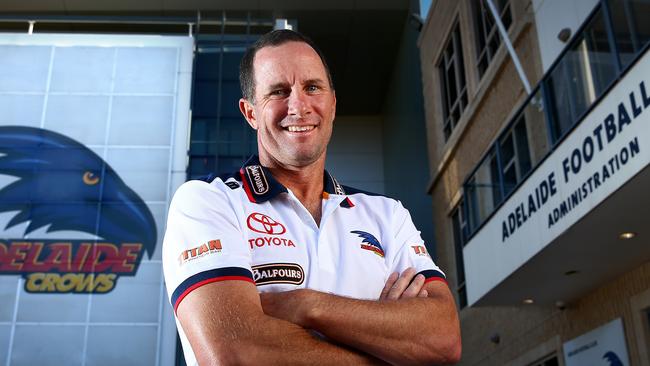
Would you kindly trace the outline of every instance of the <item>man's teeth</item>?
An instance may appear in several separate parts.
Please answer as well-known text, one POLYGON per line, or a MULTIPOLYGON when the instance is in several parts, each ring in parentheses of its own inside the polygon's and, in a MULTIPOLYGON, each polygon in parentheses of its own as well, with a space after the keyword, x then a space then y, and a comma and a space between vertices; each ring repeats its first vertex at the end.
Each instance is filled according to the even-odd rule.
POLYGON ((315 127, 313 126, 288 126, 287 129, 291 132, 303 132, 312 130, 315 127))

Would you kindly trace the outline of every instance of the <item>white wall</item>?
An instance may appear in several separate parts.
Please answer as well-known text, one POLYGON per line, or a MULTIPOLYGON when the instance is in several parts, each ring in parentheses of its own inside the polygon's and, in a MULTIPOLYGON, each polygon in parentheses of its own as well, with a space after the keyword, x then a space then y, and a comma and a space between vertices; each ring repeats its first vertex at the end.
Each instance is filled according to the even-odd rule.
POLYGON ((564 28, 570 28, 572 37, 593 9, 599 2, 599 0, 533 0, 533 5, 542 60, 543 69, 545 73, 567 44, 558 40, 558 33, 564 28))

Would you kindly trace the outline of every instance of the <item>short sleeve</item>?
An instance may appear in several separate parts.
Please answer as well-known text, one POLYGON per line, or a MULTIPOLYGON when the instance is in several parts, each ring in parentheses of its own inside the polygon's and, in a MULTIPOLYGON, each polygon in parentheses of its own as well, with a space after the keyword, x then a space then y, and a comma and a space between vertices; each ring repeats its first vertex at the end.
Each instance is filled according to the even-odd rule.
POLYGON ((446 277, 443 271, 435 264, 430 256, 418 230, 413 223, 409 212, 398 201, 392 219, 392 226, 394 235, 395 255, 392 261, 391 272, 397 272, 401 273, 409 267, 414 267, 417 273, 425 276, 425 282, 438 280, 446 283, 446 277))
POLYGON ((193 290, 208 283, 227 280, 241 280, 253 282, 251 270, 251 254, 240 228, 236 214, 225 193, 213 185, 200 181, 190 181, 179 187, 172 200, 169 211, 166 231, 163 242, 163 270, 169 298, 175 312, 182 299, 193 290))

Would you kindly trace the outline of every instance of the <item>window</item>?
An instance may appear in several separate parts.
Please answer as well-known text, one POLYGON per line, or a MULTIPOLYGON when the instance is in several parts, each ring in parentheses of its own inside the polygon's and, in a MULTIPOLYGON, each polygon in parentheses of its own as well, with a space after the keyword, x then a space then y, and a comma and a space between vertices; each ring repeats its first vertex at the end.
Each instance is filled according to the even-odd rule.
POLYGON ((531 161, 528 140, 525 116, 522 114, 511 130, 502 137, 499 144, 500 148, 504 190, 504 196, 507 196, 517 185, 521 180, 531 169, 531 161))
POLYGON ((559 362, 558 359, 556 355, 552 355, 544 358, 543 359, 530 364, 527 366, 559 366, 559 362))
POLYGON ((237 171, 246 158, 257 152, 256 136, 240 114, 237 102, 241 95, 238 78, 239 72, 239 62, 247 45, 254 40, 252 36, 238 35, 229 35, 217 41, 210 35, 198 35, 195 69, 194 90, 188 173, 188 179, 195 179, 212 173, 221 174, 237 171))
POLYGON ((461 309, 467 306, 467 297, 465 281, 465 277, 463 253, 462 251, 465 244, 465 240, 468 228, 467 225, 467 221, 463 212, 464 206, 462 200, 461 202, 452 214, 453 237, 455 250, 457 285, 457 290, 459 302, 459 306, 461 309))
MULTIPOLYGON (((473 0, 472 3, 474 18, 476 39, 477 55, 477 65, 479 73, 479 79, 483 76, 499 47, 501 42, 498 29, 486 0, 473 0)), ((493 0, 495 6, 500 14, 501 20, 505 28, 508 29, 512 23, 512 17, 509 2, 508 0, 493 0)))
POLYGON ((650 3, 646 0, 622 0, 610 1, 608 3, 610 10, 617 45, 623 67, 627 66, 645 46, 650 40, 650 3))
POLYGON ((608 40, 607 32, 601 9, 599 9, 580 34, 571 44, 550 72, 547 83, 551 98, 554 135, 555 142, 574 125, 614 79, 617 73, 613 55, 608 40))
POLYGON ((443 103, 443 128, 445 142, 451 134, 468 102, 465 74, 463 63, 460 29, 458 24, 456 24, 446 45, 437 67, 439 71, 441 84, 443 103))

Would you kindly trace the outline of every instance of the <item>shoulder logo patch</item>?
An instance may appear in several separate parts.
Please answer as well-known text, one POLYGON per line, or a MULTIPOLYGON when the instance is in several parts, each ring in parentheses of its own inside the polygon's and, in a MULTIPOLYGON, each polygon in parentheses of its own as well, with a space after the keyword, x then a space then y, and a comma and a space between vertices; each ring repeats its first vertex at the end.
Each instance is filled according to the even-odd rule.
POLYGON ((257 286, 272 284, 278 284, 282 283, 286 284, 301 285, 304 281, 304 270, 300 265, 293 263, 270 263, 267 264, 252 266, 253 278, 257 286))
POLYGON ((252 188, 253 192, 258 195, 263 195, 269 191, 269 184, 263 170, 261 166, 257 165, 253 165, 249 166, 246 166, 245 169, 252 188))

